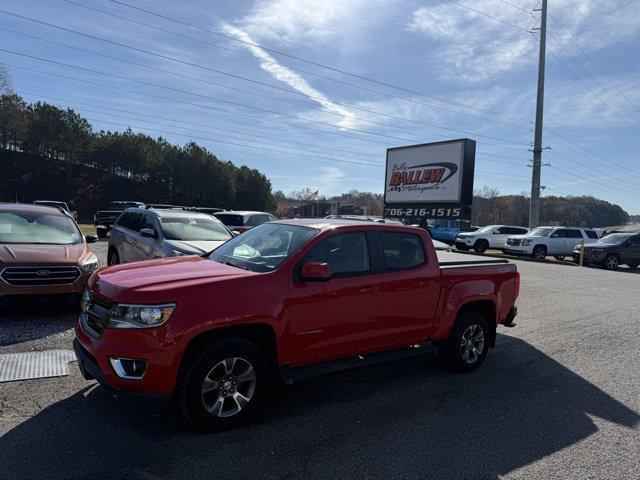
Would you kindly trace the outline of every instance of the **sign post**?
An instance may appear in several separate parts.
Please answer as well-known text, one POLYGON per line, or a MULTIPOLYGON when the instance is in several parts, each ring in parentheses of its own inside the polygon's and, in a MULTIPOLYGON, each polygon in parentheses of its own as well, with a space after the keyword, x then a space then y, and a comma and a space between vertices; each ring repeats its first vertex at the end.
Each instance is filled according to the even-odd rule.
POLYGON ((384 217, 390 217, 407 219, 411 223, 422 223, 430 218, 449 219, 470 219, 473 191, 476 141, 468 139, 455 140, 392 148, 387 151, 384 198, 384 217))

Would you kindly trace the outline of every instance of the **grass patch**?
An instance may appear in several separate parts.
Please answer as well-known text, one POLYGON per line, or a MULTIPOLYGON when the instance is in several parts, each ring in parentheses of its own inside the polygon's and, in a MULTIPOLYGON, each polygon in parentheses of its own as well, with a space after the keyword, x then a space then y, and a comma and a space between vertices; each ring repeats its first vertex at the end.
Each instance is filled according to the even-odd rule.
POLYGON ((95 235, 97 234, 95 226, 90 224, 79 224, 79 226, 81 230, 84 235, 89 235, 87 234, 95 235))

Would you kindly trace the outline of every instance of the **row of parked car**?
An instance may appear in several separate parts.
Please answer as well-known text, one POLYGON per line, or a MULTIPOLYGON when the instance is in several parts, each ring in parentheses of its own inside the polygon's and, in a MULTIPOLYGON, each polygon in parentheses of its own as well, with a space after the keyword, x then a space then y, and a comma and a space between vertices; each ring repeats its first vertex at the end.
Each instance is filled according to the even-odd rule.
POLYGON ((591 228, 575 227, 543 226, 529 230, 523 227, 500 225, 490 225, 471 232, 457 234, 454 244, 457 249, 463 251, 473 250, 477 253, 483 253, 489 249, 496 249, 508 254, 527 256, 543 261, 548 255, 560 260, 570 257, 578 264, 582 255, 583 264, 596 264, 614 270, 620 265, 625 265, 635 270, 640 264, 640 234, 633 232, 614 232, 600 237, 599 232, 591 228))

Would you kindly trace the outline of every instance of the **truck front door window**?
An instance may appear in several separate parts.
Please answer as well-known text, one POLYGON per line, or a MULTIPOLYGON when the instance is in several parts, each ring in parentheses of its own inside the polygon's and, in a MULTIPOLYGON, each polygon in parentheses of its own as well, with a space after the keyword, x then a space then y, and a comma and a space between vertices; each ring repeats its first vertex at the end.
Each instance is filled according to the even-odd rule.
POLYGON ((343 277, 363 274, 370 271, 370 267, 369 254, 367 246, 366 236, 364 232, 354 232, 334 235, 324 240, 311 251, 306 257, 305 261, 313 261, 326 263, 331 267, 332 277, 343 277))

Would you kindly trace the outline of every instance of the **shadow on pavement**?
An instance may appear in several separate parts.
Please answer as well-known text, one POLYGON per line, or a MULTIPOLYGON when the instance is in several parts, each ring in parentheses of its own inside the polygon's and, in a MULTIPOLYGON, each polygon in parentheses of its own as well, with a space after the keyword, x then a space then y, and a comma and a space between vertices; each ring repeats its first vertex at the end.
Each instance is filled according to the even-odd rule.
POLYGON ((491 352, 480 371, 460 376, 442 371, 433 355, 308 380, 274 393, 252 423, 236 430, 215 434, 193 433, 176 414, 157 418, 147 417, 131 410, 102 388, 88 388, 49 407, 13 429, 0 439, 0 461, 5 479, 44 478, 179 478, 482 478, 493 479, 579 442, 598 430, 589 414, 631 429, 639 423, 640 415, 522 340, 500 335, 497 348, 491 352))

